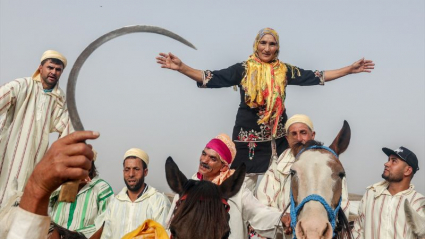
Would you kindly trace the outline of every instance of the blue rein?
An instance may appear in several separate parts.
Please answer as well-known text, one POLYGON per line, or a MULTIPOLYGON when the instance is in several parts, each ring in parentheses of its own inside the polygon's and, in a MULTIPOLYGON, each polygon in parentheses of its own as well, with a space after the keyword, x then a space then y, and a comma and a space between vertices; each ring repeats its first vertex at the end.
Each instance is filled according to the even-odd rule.
POLYGON ((291 221, 291 226, 293 230, 294 239, 296 239, 295 228, 295 227, 297 223, 297 217, 299 213, 302 209, 305 204, 311 200, 320 202, 323 205, 327 212, 329 220, 333 230, 333 236, 335 236, 335 230, 337 214, 341 206, 341 197, 336 208, 333 210, 330 206, 325 200, 324 198, 319 195, 315 194, 312 194, 308 196, 296 207, 295 206, 295 202, 293 198, 292 189, 290 195, 291 203, 291 209, 290 213, 291 221))
MULTIPOLYGON (((291 208, 290 212, 291 222, 291 226, 293 230, 294 239, 296 239, 295 229, 297 222, 297 217, 300 212, 305 204, 310 201, 317 201, 321 203, 324 207, 327 212, 329 220, 333 230, 333 237, 336 235, 335 230, 337 214, 341 206, 342 197, 341 196, 337 206, 334 211, 322 196, 316 194, 312 194, 303 199, 299 205, 295 207, 295 202, 293 197, 292 188, 290 194, 290 198, 291 208)), ((331 149, 325 146, 315 145, 303 149, 297 154, 296 159, 302 153, 308 150, 313 149, 324 149, 332 153, 336 157, 338 158, 338 155, 331 149)))

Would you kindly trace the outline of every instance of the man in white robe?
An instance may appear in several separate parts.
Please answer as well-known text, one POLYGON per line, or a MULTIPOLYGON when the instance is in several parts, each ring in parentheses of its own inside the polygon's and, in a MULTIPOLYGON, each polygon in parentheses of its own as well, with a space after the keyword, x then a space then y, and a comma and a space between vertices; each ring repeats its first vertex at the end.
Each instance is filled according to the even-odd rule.
MULTIPOLYGON (((289 203, 290 205, 290 186, 291 178, 290 169, 295 161, 295 157, 289 147, 279 156, 278 160, 274 160, 267 171, 259 184, 255 194, 258 200, 263 204, 267 206, 274 207, 282 211, 286 209, 284 218, 290 220, 289 214, 290 210, 289 203)), ((297 114, 287 120, 285 125, 286 137, 290 148, 291 147, 299 142, 304 144, 310 140, 314 140, 315 134, 313 123, 307 115, 297 114)), ((349 204, 347 186, 347 182, 344 176, 342 184, 342 197, 341 206, 348 220, 349 212, 349 204)), ((290 234, 291 229, 286 232, 290 234)), ((292 236, 288 236, 287 238, 292 238, 292 236)))
POLYGON ((54 132, 58 132, 61 138, 73 131, 69 118, 66 104, 64 92, 59 88, 58 81, 67 63, 66 58, 58 52, 51 50, 47 50, 42 56, 40 65, 32 77, 20 78, 5 84, 0 87, 0 207, 9 199, 13 181, 17 179, 18 192, 22 192, 25 185, 36 164, 39 162, 44 155, 49 145, 49 133, 54 132))
POLYGON ((104 218, 98 217, 96 223, 99 229, 104 220, 101 239, 110 239, 121 238, 128 233, 134 230, 142 224, 147 219, 151 219, 164 226, 170 207, 170 202, 166 196, 158 191, 153 187, 145 183, 144 180, 148 173, 149 157, 143 150, 136 148, 132 148, 125 152, 123 166, 124 181, 126 185, 121 191, 109 204, 104 216, 104 218))
MULTIPOLYGON (((230 239, 248 238, 248 223, 258 233, 269 238, 273 238, 277 226, 280 231, 281 212, 275 208, 265 206, 258 201, 244 183, 239 192, 228 200, 230 208, 229 212, 230 216, 229 224, 231 232, 229 238, 230 239)), ((198 172, 191 178, 195 180, 207 180, 219 185, 233 174, 234 170, 228 169, 235 156, 236 152, 235 146, 230 137, 225 134, 220 134, 209 142, 203 150, 200 159, 198 172)), ((177 201, 179 198, 177 194, 174 198, 167 220, 169 225, 177 201)))

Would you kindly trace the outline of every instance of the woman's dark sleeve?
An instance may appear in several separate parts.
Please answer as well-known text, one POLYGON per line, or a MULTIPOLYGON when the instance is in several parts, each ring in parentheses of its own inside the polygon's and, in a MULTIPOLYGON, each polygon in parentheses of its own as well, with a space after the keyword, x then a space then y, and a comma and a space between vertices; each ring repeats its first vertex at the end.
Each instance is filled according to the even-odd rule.
POLYGON ((324 85, 324 71, 317 71, 305 70, 289 64, 286 64, 287 68, 287 72, 286 76, 287 76, 288 85, 298 85, 302 86, 319 85, 324 85))
POLYGON ((242 79, 245 69, 242 63, 238 63, 236 64, 231 66, 225 69, 213 71, 209 71, 209 70, 204 71, 204 76, 203 83, 197 83, 198 87, 203 88, 217 88, 228 87, 236 85, 239 85, 242 79))

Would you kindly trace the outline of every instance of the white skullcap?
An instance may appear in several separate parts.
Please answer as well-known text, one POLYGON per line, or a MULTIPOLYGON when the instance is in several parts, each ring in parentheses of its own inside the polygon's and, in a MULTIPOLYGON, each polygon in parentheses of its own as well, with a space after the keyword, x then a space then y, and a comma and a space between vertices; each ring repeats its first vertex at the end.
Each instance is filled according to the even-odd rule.
POLYGON ((149 162, 149 158, 148 154, 144 151, 138 148, 130 148, 124 155, 124 160, 129 157, 135 157, 139 158, 146 163, 146 166, 148 166, 149 162))
POLYGON ((285 128, 286 133, 288 133, 288 130, 291 125, 295 123, 303 123, 308 126, 311 130, 312 131, 314 131, 313 123, 312 122, 308 116, 301 114, 298 114, 294 115, 290 118, 287 121, 284 128, 285 128))

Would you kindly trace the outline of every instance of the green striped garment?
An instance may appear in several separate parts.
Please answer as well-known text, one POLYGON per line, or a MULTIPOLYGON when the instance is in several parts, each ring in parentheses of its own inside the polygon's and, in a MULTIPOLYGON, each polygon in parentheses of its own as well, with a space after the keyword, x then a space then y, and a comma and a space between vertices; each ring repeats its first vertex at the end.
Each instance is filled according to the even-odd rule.
POLYGON ((96 176, 91 182, 87 184, 78 192, 76 200, 74 203, 58 202, 60 188, 53 193, 50 198, 49 210, 49 214, 54 222, 63 227, 68 229, 68 230, 81 232, 88 238, 96 232, 95 219, 103 213, 106 209, 108 204, 113 197, 113 191, 109 184, 96 176))

